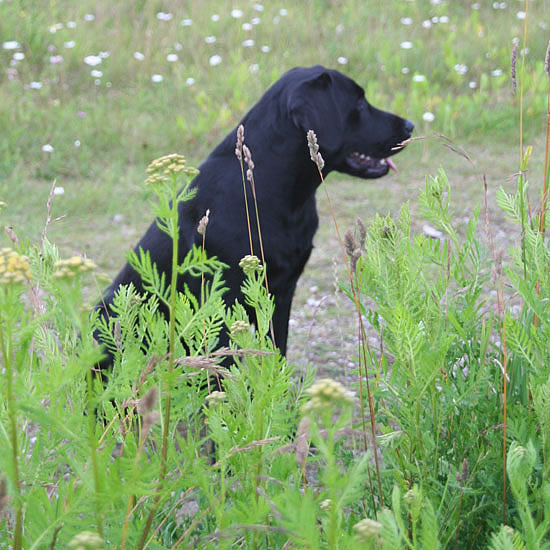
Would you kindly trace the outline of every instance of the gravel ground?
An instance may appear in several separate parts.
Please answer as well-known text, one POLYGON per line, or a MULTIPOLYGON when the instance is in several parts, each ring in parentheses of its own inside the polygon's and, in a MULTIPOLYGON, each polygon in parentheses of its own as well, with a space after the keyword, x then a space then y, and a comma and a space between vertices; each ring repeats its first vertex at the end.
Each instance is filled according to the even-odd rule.
MULTIPOLYGON (((409 200, 413 230, 422 232, 426 223, 419 215, 417 200, 427 175, 435 175, 443 166, 451 184, 452 202, 456 227, 465 228, 475 206, 483 203, 483 174, 486 175, 491 225, 496 247, 507 248, 519 240, 518 228, 505 218, 496 205, 495 196, 498 187, 503 186, 509 193, 515 189, 516 181, 513 175, 519 163, 519 147, 499 143, 490 149, 477 145, 464 148, 474 164, 442 145, 441 139, 411 143, 408 149, 395 158, 400 172, 381 179, 366 181, 334 175, 328 181, 328 188, 341 233, 354 226, 358 216, 367 224, 376 214, 397 216, 403 203, 409 200)), ((355 365, 353 357, 357 355, 357 324, 354 305, 337 288, 339 282, 345 282, 347 278, 340 249, 324 191, 320 189, 317 194, 320 224, 312 256, 299 282, 293 305, 289 331, 288 358, 299 370, 309 366, 317 370, 319 375, 333 376, 344 382, 352 382, 355 365)), ((536 200, 539 185, 542 180, 544 144, 541 138, 535 142, 529 177, 532 200, 536 200)), ((479 237, 486 241, 485 216, 482 210, 479 237)), ((379 348, 378 336, 371 332, 368 337, 372 347, 379 348)))

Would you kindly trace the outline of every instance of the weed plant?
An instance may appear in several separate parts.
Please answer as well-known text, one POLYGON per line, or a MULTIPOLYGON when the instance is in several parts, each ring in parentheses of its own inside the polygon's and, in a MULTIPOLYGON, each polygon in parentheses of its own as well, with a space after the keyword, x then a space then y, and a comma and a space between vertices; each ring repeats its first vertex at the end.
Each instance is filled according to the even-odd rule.
MULTIPOLYGON (((245 276, 243 295, 256 316, 249 320, 242 304, 223 305, 223 265, 197 246, 184 258, 178 258, 177 206, 194 194, 189 184, 194 172, 178 154, 155 160, 148 171, 147 188, 160 227, 173 239, 173 267, 168 281, 144 253, 131 254, 129 260, 143 278, 146 294, 124 286, 115 296, 112 319, 99 319, 84 302, 83 290, 95 266, 80 256, 65 261, 44 233, 38 245, 23 241, 10 229, 11 247, 0 250, 0 391, 0 545, 15 549, 181 548, 434 549, 487 548, 491 550, 548 549, 550 519, 550 304, 550 254, 546 240, 549 142, 547 137, 540 205, 534 205, 527 175, 531 151, 522 144, 517 190, 497 192, 497 204, 518 228, 518 244, 507 253, 495 247, 488 203, 474 209, 466 226, 454 216, 451 186, 444 169, 427 179, 418 201, 423 218, 435 228, 430 236, 416 232, 406 203, 398 216, 381 216, 346 233, 341 242, 349 278, 343 287, 356 307, 359 334, 355 393, 330 378, 313 381, 312 371, 299 376, 273 346, 269 333, 273 306, 262 261, 251 253, 241 263, 245 276), (185 273, 202 278, 202 296, 176 292, 176 277, 185 273), (115 360, 106 379, 94 371, 104 352, 91 337, 96 329, 115 360), (218 349, 218 336, 223 329, 230 334, 230 348, 218 349)), ((519 72, 520 113, 533 77, 523 66, 519 72)), ((312 160, 319 168, 323 161, 310 134, 312 160)), ((450 64, 456 55, 449 46, 443 50, 450 64)), ((250 205, 250 217, 260 221, 255 205, 250 205)), ((208 232, 207 212, 198 230, 208 232)))
MULTIPOLYGON (((140 296, 132 287, 121 288, 114 302, 115 317, 107 321, 91 316, 82 302, 82 283, 94 266, 86 259, 59 260, 56 248, 44 239, 40 248, 19 244, 2 252, 0 296, 3 398, 0 418, 4 452, 1 456, 3 541, 15 548, 175 548, 179 547, 314 548, 546 548, 550 489, 548 480, 550 383, 547 370, 550 313, 547 298, 550 255, 535 219, 528 220, 522 245, 507 262, 480 238, 480 207, 474 212, 462 238, 453 220, 450 186, 444 171, 428 179, 419 200, 425 218, 446 236, 436 239, 413 233, 406 204, 397 219, 378 216, 367 228, 359 223, 357 236, 347 233, 344 244, 351 257, 349 297, 360 296, 360 313, 380 336, 379 350, 362 338, 358 397, 333 380, 296 380, 290 367, 272 346, 269 334, 273 303, 264 285, 265 269, 253 255, 243 260, 245 300, 256 312, 255 329, 241 304, 223 308, 222 265, 196 247, 183 259, 177 258, 177 204, 193 193, 182 180, 193 174, 181 156, 170 156, 153 162, 148 179, 158 199, 155 207, 160 226, 174 239, 174 271, 170 282, 158 274, 146 254, 131 254, 130 261, 143 277, 148 293, 140 296), (105 386, 91 371, 103 353, 90 337, 95 326, 115 358, 105 386), (489 292, 505 278, 521 298, 521 307, 501 309, 489 292), (173 292, 176 275, 187 272, 204 278, 202 297, 173 292), (217 350, 216 339, 222 328, 231 334, 231 349, 217 350), (374 411, 375 439, 357 413, 374 411), (219 363, 229 355, 235 364, 229 371, 219 363), (161 303, 170 314, 160 314, 161 303)), ((499 203, 521 224, 521 197, 500 192, 499 203)))
POLYGON ((2 255, 2 362, 6 390, 2 410, 3 441, 10 454, 2 453, 3 505, 10 504, 2 518, 3 541, 11 540, 14 548, 67 546, 92 548, 95 540, 122 548, 143 548, 150 545, 208 545, 209 540, 232 538, 236 525, 243 525, 245 539, 255 546, 270 533, 269 516, 275 495, 283 490, 279 485, 293 468, 299 483, 300 473, 288 451, 274 452, 289 441, 300 395, 291 377, 291 370, 269 342, 268 333, 273 304, 263 285, 265 272, 258 262, 243 266, 248 276, 243 288, 247 303, 257 310, 254 332, 241 304, 225 312, 222 303, 221 265, 196 248, 178 263, 177 252, 177 204, 193 194, 184 187, 179 193, 180 177, 190 174, 182 157, 172 156, 153 162, 148 180, 159 200, 156 208, 159 224, 174 240, 174 266, 171 282, 160 276, 145 254, 129 257, 145 282, 147 297, 138 295, 132 287, 120 289, 113 304, 116 320, 89 319, 89 311, 82 303, 81 278, 91 265, 80 258, 59 262, 56 249, 45 240, 42 250, 29 249, 30 260, 7 248, 2 255), (104 389, 101 378, 92 376, 91 368, 103 354, 90 338, 93 325, 100 331, 115 359, 104 389), (211 275, 200 301, 192 295, 175 293, 175 277, 186 272, 211 275), (229 331, 236 350, 215 350, 216 338, 223 325, 229 331), (40 287, 44 295, 34 312, 23 298, 30 280, 32 293, 40 287), (223 356, 236 354, 236 368, 229 373, 218 364, 223 356), (210 379, 224 377, 223 392, 209 390, 210 379), (215 444, 212 454, 200 450, 206 440, 215 444), (159 311, 160 303, 169 309, 167 319, 159 311))
MULTIPOLYGON (((415 121, 418 134, 444 133, 453 139, 475 141, 478 159, 493 157, 504 142, 508 147, 517 135, 517 105, 509 86, 510 48, 521 39, 526 10, 523 2, 467 2, 323 0, 290 4, 279 0, 225 4, 212 0, 182 3, 174 0, 129 2, 50 0, 5 0, 0 3, 0 183, 0 198, 10 206, 6 219, 22 239, 33 239, 42 229, 43 208, 53 179, 57 182, 50 236, 65 257, 87 251, 101 269, 113 274, 119 269, 121 254, 137 241, 150 217, 144 210, 152 192, 139 185, 144 165, 168 151, 186 151, 195 165, 212 149, 275 80, 292 67, 319 64, 340 69, 362 85, 371 103, 415 121), (116 230, 119 239, 108 238, 116 230)), ((546 84, 542 68, 550 10, 550 0, 537 0, 528 4, 529 40, 518 50, 518 60, 525 59, 524 132, 530 139, 540 134, 540 113, 544 111, 546 84)), ((435 161, 411 149, 407 172, 394 177, 404 185, 439 166, 440 150, 435 161), (419 158, 430 166, 419 168, 419 158)), ((361 189, 372 205, 377 203, 377 194, 361 189)), ((497 161, 488 177, 501 177, 497 161)))

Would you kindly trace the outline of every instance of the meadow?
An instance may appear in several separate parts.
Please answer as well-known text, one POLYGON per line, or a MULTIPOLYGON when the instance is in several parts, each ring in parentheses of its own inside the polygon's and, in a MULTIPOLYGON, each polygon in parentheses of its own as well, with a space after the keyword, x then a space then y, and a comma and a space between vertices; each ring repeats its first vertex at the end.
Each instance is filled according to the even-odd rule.
MULTIPOLYGON (((544 195, 548 178, 548 47, 550 1, 318 0, 298 2, 58 1, 0 0, 0 221, 5 228, 0 241, 0 443, 0 548, 434 548, 549 549, 550 495, 549 267, 544 195), (196 166, 280 75, 292 67, 318 64, 341 70, 362 85, 373 104, 416 122, 415 139, 396 159, 400 173, 367 183, 332 173, 317 194, 321 220, 315 251, 300 283, 293 307, 288 361, 273 353, 265 323, 252 332, 243 309, 222 310, 220 266, 203 256, 181 259, 183 268, 215 277, 210 293, 201 304, 174 295, 145 262, 133 259, 152 284, 154 298, 144 301, 129 289, 118 296, 119 325, 101 328, 89 309, 149 224, 167 190, 144 185, 148 163, 168 153, 184 154, 188 166, 196 166), (116 369, 103 388, 90 372, 101 353, 90 337, 97 326, 110 334, 116 369), (231 330, 235 368, 225 373, 214 350, 216 336, 223 325, 231 330), (348 229, 362 253, 353 271, 339 244, 334 225, 344 234, 348 229), (174 312, 166 322, 157 315, 158 297, 170 295, 174 312), (210 375, 225 376, 224 393, 208 391, 210 375), (139 347, 146 325, 149 329, 149 350, 139 347), (185 335, 187 350, 172 335, 185 335), (332 219, 325 189, 336 211, 332 219)), ((263 270, 248 271, 247 295, 265 321, 272 306, 262 287, 263 270)), ((171 185, 184 186, 186 178, 174 173, 171 185)))

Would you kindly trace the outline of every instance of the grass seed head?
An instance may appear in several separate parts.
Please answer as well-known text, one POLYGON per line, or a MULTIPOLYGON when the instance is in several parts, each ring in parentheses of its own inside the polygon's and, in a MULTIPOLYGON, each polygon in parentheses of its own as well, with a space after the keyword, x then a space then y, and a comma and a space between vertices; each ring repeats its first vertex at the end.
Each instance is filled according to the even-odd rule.
POLYGON ((317 137, 314 131, 310 129, 307 133, 307 138, 308 146, 310 153, 310 157, 313 162, 316 162, 316 156, 319 150, 318 142, 317 141, 317 137))
POLYGON ((245 161, 250 169, 253 170, 255 166, 254 165, 249 148, 245 145, 243 143, 243 150, 245 161))
POLYGON ((247 172, 247 180, 252 183, 253 179, 253 171, 255 167, 254 163, 252 159, 250 150, 249 149, 246 145, 243 145, 243 152, 245 160, 246 163, 248 167, 247 172))
POLYGON ((150 388, 142 398, 138 400, 137 407, 138 412, 141 416, 153 410, 156 405, 158 397, 158 390, 155 386, 150 388))
POLYGON ((357 218, 357 223, 359 234, 359 245, 362 249, 363 248, 365 244, 367 232, 367 230, 361 218, 357 218))
POLYGON ((310 153, 310 157, 312 161, 316 164, 319 170, 323 170, 324 166, 324 160, 319 152, 319 146, 317 140, 317 136, 313 130, 309 130, 307 133, 307 138, 308 146, 310 153))
POLYGON ((512 87, 513 93, 515 93, 517 88, 516 73, 517 52, 518 52, 519 45, 516 43, 513 48, 512 52, 511 61, 511 73, 512 87))
POLYGON ((502 271, 502 264, 504 249, 500 248, 496 251, 494 261, 491 272, 491 282, 494 284, 501 279, 502 271))
POLYGON ((548 44, 545 57, 544 68, 545 72, 550 79, 550 42, 549 40, 548 44))
POLYGON ((345 251, 348 256, 351 256, 353 251, 357 246, 357 242, 356 244, 353 234, 352 230, 347 230, 344 236, 344 247, 345 251))
POLYGON ((353 272, 356 270, 357 262, 361 254, 361 250, 358 244, 355 239, 352 231, 348 230, 345 234, 344 239, 344 248, 346 253, 350 258, 351 269, 353 272))
POLYGON ((160 416, 159 411, 155 410, 146 414, 143 419, 142 426, 141 436, 143 441, 148 437, 153 427, 157 422, 160 416))
POLYGON ((316 163, 320 171, 322 171, 324 167, 324 160, 320 153, 317 153, 317 158, 316 163))
POLYGON ((240 161, 242 161, 243 146, 244 140, 244 127, 242 124, 238 126, 237 133, 237 139, 235 151, 235 154, 239 160, 240 161))
POLYGON ((209 218, 210 210, 208 209, 205 214, 201 219, 198 225, 197 230, 198 233, 203 236, 205 235, 207 226, 209 221, 209 218))
POLYGON ((466 457, 463 462, 462 467, 460 472, 457 472, 456 477, 457 481, 462 485, 467 480, 469 473, 469 463, 466 457))

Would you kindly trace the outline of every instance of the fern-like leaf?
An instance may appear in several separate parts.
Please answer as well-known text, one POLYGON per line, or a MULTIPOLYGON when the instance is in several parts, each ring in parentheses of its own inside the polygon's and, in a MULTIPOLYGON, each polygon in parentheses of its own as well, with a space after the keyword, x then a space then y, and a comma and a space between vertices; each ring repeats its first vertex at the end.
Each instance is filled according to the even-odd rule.
POLYGON ((520 209, 518 204, 517 195, 507 194, 502 187, 498 187, 496 194, 496 200, 497 204, 513 222, 517 223, 521 223, 521 216, 520 209))

